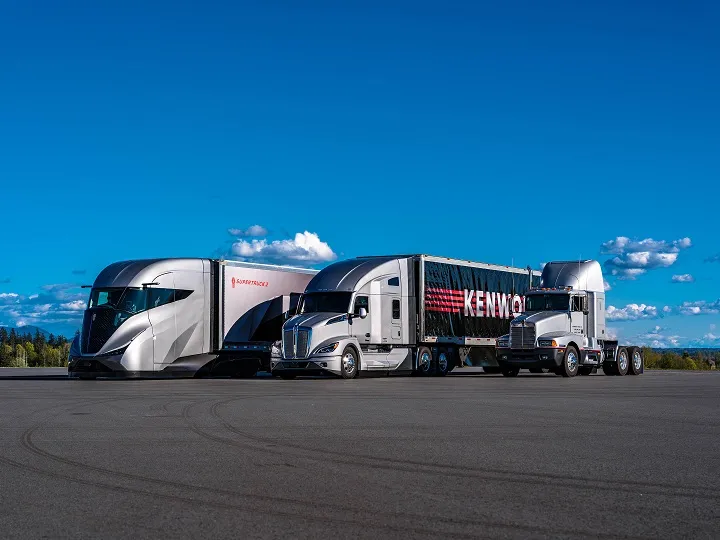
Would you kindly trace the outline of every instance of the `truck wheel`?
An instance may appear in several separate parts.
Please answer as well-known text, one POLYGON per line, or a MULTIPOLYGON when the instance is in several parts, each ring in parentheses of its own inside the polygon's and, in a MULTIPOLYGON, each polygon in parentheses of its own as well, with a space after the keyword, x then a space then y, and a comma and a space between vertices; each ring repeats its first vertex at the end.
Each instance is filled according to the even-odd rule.
POLYGON ((445 376, 451 369, 451 365, 453 361, 454 357, 452 349, 440 349, 437 356, 436 367, 435 375, 440 376, 445 376))
POLYGON ((353 379, 357 377, 359 365, 358 354, 354 347, 347 345, 343 351, 341 359, 341 374, 344 379, 353 379))
POLYGON ((569 345, 566 349, 562 364, 559 368, 559 374, 564 377, 573 377, 577 375, 579 368, 579 361, 580 357, 577 348, 571 345, 569 345))
POLYGON ((589 366, 580 366, 578 371, 580 375, 585 376, 591 375, 593 370, 593 367, 589 366))
POLYGON ((626 375, 628 371, 629 363, 629 359, 628 350, 624 347, 618 347, 617 354, 616 369, 615 371, 616 375, 626 375))
POLYGON ((628 350, 630 360, 627 375, 637 375, 641 374, 643 365, 642 350, 638 347, 629 347, 628 350))
POLYGON ((433 359, 431 350, 427 347, 420 347, 417 352, 417 373, 422 376, 429 376, 433 374, 435 367, 433 359))
POLYGON ((602 366, 603 373, 608 376, 612 376, 616 375, 616 365, 615 363, 605 362, 602 366))
POLYGON ((504 368, 502 371, 502 375, 506 377, 515 377, 519 374, 520 368, 504 368))

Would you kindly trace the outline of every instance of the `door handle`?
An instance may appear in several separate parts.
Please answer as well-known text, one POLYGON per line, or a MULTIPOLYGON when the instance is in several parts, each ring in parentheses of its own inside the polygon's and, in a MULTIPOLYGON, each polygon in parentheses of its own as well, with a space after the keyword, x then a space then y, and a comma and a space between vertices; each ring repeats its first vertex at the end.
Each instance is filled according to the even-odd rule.
POLYGON ((370 338, 370 333, 366 333, 365 336, 365 337, 370 338))

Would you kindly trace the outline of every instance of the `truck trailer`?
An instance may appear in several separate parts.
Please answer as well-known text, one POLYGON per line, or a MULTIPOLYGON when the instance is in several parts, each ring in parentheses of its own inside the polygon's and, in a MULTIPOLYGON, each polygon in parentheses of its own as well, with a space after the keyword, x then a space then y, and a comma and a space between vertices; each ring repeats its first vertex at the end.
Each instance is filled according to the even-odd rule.
POLYGON ((291 379, 299 375, 328 373, 351 379, 363 372, 408 373, 443 376, 469 357, 492 366, 498 365, 495 359, 497 338, 507 333, 511 319, 524 311, 525 295, 530 288, 539 283, 540 273, 532 270, 423 255, 361 257, 337 262, 320 271, 308 284, 299 302, 297 313, 284 323, 281 355, 272 359, 272 374, 291 379))
POLYGON ((152 376, 188 377, 206 375, 253 376, 261 369, 269 371, 273 345, 279 346, 282 325, 289 313, 295 313, 300 295, 318 270, 208 259, 178 258, 168 259, 133 260, 114 263, 102 270, 93 283, 81 330, 72 343, 68 361, 68 372, 71 377, 94 378, 101 376, 152 376))
POLYGON ((606 375, 637 375, 643 372, 642 348, 636 346, 619 345, 618 341, 609 337, 605 322, 605 288, 600 264, 595 260, 549 262, 543 269, 539 286, 532 288, 527 296, 523 313, 511 321, 510 332, 499 339, 497 356, 503 375, 516 376, 521 368, 538 369, 546 368, 565 377, 593 374, 600 366, 606 375))

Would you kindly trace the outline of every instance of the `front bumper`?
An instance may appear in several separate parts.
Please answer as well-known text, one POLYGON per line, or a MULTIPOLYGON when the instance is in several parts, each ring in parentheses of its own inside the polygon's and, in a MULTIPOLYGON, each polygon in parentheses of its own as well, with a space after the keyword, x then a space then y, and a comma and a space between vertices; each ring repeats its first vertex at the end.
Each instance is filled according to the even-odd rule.
POLYGON ((548 368, 552 369, 561 365, 564 358, 565 348, 539 348, 530 350, 502 349, 497 349, 497 357, 498 363, 502 366, 514 367, 522 369, 543 368, 548 368))
POLYGON ((273 358, 271 364, 271 369, 273 373, 278 372, 288 373, 296 375, 317 375, 330 373, 340 375, 341 355, 335 355, 333 356, 322 356, 310 357, 303 359, 295 359, 273 358))

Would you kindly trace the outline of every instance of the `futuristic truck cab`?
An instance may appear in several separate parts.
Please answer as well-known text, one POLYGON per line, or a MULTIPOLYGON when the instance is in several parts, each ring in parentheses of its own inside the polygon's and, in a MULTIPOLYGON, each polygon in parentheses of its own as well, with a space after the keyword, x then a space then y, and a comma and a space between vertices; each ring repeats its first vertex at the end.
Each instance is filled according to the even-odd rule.
POLYGON ((217 260, 189 259, 157 259, 124 261, 109 265, 97 277, 91 289, 81 331, 72 343, 67 370, 71 377, 90 378, 101 376, 190 376, 209 375, 252 376, 261 368, 269 371, 273 345, 280 342, 282 325, 288 312, 294 312, 301 293, 317 271, 295 268, 217 260))
POLYGON ((603 276, 600 265, 596 260, 549 262, 543 269, 539 287, 532 288, 526 298, 524 313, 512 320, 509 334, 498 340, 498 361, 505 376, 515 376, 521 368, 537 369, 546 368, 562 376, 589 375, 601 367, 606 375, 640 374, 643 370, 642 350, 637 346, 619 346, 617 341, 608 338, 605 320, 605 292, 603 276))
POLYGON ((496 339, 508 331, 511 317, 521 313, 525 295, 533 281, 539 281, 539 271, 422 255, 361 257, 337 262, 321 270, 308 285, 299 303, 297 314, 283 324, 282 357, 272 359, 272 373, 285 378, 322 373, 331 373, 346 378, 354 378, 361 372, 410 373, 443 376, 468 357, 479 362, 488 359, 496 368, 495 353, 496 339))

